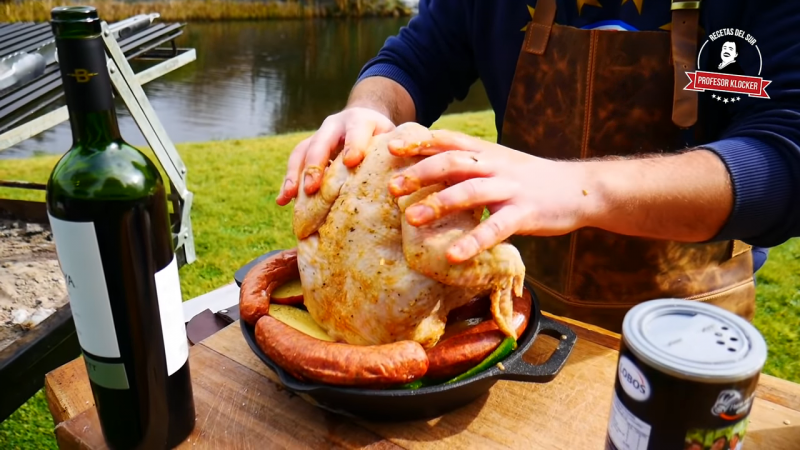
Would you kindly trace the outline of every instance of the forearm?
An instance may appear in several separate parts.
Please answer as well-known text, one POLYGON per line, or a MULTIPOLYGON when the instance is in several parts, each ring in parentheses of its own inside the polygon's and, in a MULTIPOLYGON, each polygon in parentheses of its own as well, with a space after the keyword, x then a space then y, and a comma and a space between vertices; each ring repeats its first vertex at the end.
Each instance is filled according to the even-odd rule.
POLYGON ((349 96, 347 108, 356 107, 370 108, 385 115, 396 125, 415 120, 416 113, 414 103, 409 93, 398 83, 388 78, 377 76, 372 76, 362 80, 355 85, 349 96))
POLYGON ((587 202, 586 226, 596 227, 619 234, 691 242, 701 242, 713 238, 723 226, 731 213, 733 202, 733 191, 729 174, 724 164, 714 153, 704 150, 697 150, 677 155, 659 156, 649 158, 580 162, 587 184, 585 195, 587 202))

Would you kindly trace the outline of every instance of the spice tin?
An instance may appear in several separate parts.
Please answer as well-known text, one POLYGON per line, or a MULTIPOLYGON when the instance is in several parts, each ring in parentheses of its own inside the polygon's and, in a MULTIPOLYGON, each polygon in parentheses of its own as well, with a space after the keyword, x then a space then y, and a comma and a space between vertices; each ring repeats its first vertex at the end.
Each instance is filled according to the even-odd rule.
POLYGON ((767 356, 767 344, 754 326, 740 317, 721 308, 700 302, 676 299, 659 299, 640 304, 632 308, 624 318, 618 364, 606 441, 606 450, 643 450, 666 449, 701 450, 739 450, 744 440, 757 382, 767 356))

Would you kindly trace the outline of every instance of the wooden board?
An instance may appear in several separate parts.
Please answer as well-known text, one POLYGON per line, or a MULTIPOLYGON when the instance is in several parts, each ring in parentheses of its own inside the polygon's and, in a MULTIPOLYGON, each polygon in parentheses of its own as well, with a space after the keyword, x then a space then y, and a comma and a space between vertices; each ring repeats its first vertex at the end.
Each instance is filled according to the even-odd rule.
MULTIPOLYGON (((489 393, 465 408, 433 420, 393 424, 358 422, 320 410, 300 397, 279 388, 276 377, 252 352, 243 339, 237 322, 191 348, 190 357, 198 416, 196 432, 179 448, 263 448, 265 443, 284 448, 367 448, 448 449, 453 448, 598 449, 603 447, 614 380, 617 354, 607 336, 599 339, 605 346, 581 338, 562 372, 550 383, 540 384, 500 381, 489 393)), ((56 434, 62 448, 104 448, 82 360, 76 360, 47 375, 46 391, 57 425, 56 434)), ((744 449, 796 450, 800 441, 800 386, 762 374, 744 449)), ((542 336, 524 358, 533 363, 543 361, 555 347, 555 340, 542 336)))
MULTIPOLYGON (((390 449, 398 447, 380 437, 346 420, 326 417, 327 413, 299 399, 292 399, 276 385, 244 366, 234 363, 222 355, 204 346, 194 346, 191 350, 191 369, 197 416, 194 433, 178 448, 262 448, 265 442, 280 448, 353 448, 390 449)), ((53 399, 63 403, 63 407, 53 408, 60 412, 55 433, 60 446, 65 449, 106 449, 87 382, 78 382, 82 385, 73 390, 77 395, 56 395, 86 372, 81 360, 65 369, 54 372, 47 386, 48 400, 53 399), (80 414, 67 420, 67 412, 71 414, 81 409, 80 414)))

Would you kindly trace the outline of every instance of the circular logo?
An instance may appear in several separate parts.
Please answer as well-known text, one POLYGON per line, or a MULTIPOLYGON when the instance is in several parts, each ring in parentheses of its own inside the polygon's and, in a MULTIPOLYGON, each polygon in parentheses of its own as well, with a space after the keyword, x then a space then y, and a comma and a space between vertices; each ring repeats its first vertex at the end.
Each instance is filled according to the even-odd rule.
POLYGON ((632 361, 623 355, 620 358, 618 369, 618 376, 621 385, 626 394, 634 400, 639 401, 646 401, 650 396, 650 385, 644 375, 632 361))
POLYGON ((697 57, 697 71, 685 73, 691 82, 683 89, 700 92, 711 91, 711 98, 723 104, 735 103, 752 98, 769 99, 769 95, 765 89, 772 81, 761 78, 763 66, 763 59, 755 37, 742 30, 731 28, 724 28, 708 34, 708 38, 700 47, 697 57), (705 69, 699 69, 703 64, 705 58, 705 69))

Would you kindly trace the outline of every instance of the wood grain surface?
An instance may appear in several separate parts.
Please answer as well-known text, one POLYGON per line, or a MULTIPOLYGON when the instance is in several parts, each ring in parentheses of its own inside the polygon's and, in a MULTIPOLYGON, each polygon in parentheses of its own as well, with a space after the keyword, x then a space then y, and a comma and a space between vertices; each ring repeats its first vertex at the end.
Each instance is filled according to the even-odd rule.
MULTIPOLYGON (((609 336, 600 336, 601 345, 589 340, 594 332, 583 332, 567 364, 552 382, 541 384, 501 381, 486 395, 464 408, 433 420, 393 424, 357 422, 320 410, 301 397, 280 389, 276 377, 249 348, 243 338, 238 323, 234 323, 191 348, 190 357, 198 416, 195 432, 180 448, 366 448, 449 449, 453 448, 576 449, 603 449, 618 355, 609 336)), ((83 363, 78 359, 49 374, 46 385, 48 401, 58 424, 56 434, 62 448, 104 449, 83 363)), ((751 415, 744 449, 800 449, 800 386, 763 374, 751 415)), ((542 335, 524 358, 531 363, 543 362, 556 346, 554 339, 542 335)))
MULTIPOLYGON (((196 411, 196 424, 194 432, 179 448, 238 449, 251 449, 272 448, 342 448, 393 449, 397 446, 365 429, 339 417, 334 417, 299 399, 293 399, 276 385, 245 366, 233 362, 215 351, 203 346, 193 346, 190 359, 196 411)), ((73 412, 79 404, 88 406, 74 418, 60 422, 56 427, 56 437, 62 449, 106 449, 87 381, 80 387, 69 384, 79 372, 86 373, 82 365, 70 366, 71 376, 65 377, 52 373, 54 380, 47 386, 48 391, 67 390, 76 392, 68 400, 70 406, 59 410, 73 412)), ((54 395, 47 398, 66 399, 63 395, 54 395)))

